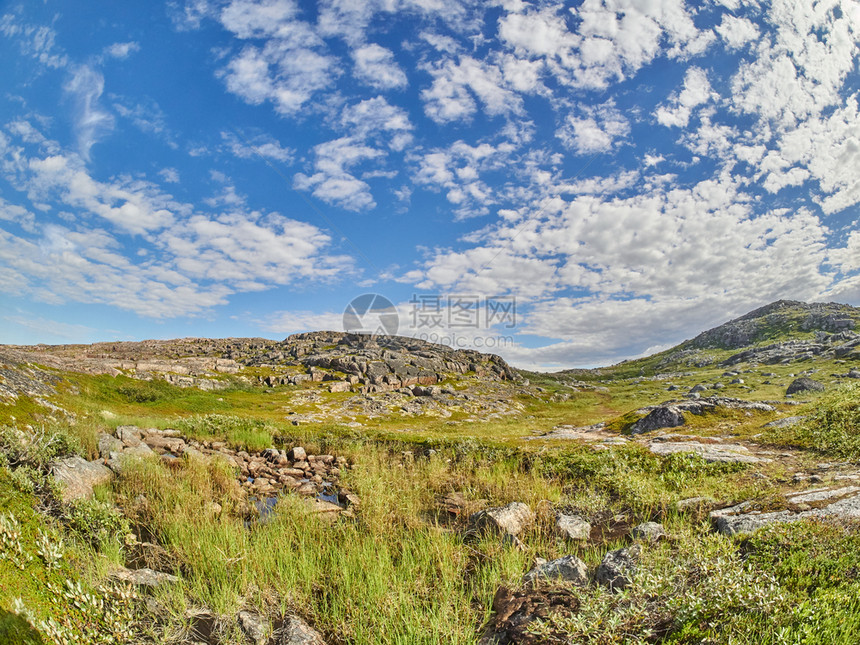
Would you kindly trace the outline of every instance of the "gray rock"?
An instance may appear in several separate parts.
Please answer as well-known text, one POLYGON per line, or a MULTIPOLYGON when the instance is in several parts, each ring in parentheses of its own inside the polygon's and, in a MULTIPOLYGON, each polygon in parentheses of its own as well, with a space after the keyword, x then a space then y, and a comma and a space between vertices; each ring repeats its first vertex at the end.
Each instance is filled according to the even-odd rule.
POLYGON ((574 540, 588 540, 592 529, 591 524, 578 516, 574 516, 559 514, 556 519, 556 529, 559 535, 567 539, 574 540))
POLYGON ((700 383, 700 384, 695 385, 690 389, 688 393, 693 394, 699 393, 704 391, 708 388, 705 385, 700 383))
POLYGON ((274 641, 278 645, 326 645, 320 633, 315 630, 303 620, 297 616, 290 616, 285 619, 283 626, 276 635, 274 641))
POLYGON ((104 459, 108 459, 111 452, 119 452, 123 450, 124 445, 121 440, 106 433, 100 433, 98 437, 98 447, 99 455, 104 459))
POLYGON ((62 495, 62 501, 67 503, 77 499, 92 497, 94 486, 109 482, 113 475, 111 470, 98 461, 89 462, 76 456, 52 462, 50 466, 51 472, 55 480, 63 486, 62 495))
POLYGON ((799 392, 812 391, 824 391, 825 387, 823 384, 808 377, 802 377, 794 380, 788 387, 785 394, 794 394, 799 392))
POLYGON ((289 451, 288 456, 292 461, 301 462, 306 461, 307 458, 307 454, 304 448, 298 446, 293 448, 289 451))
POLYGON ((116 435, 126 446, 133 447, 139 445, 142 440, 142 430, 136 426, 119 426, 116 430, 116 435))
POLYGON ((493 530, 505 534, 516 536, 534 521, 534 515, 531 510, 526 504, 519 502, 513 502, 505 506, 486 509, 470 515, 470 523, 476 530, 493 530))
POLYGON ((767 428, 780 428, 789 427, 798 424, 806 418, 805 416, 789 416, 769 422, 762 427, 767 428))
POLYGON ((850 486, 839 489, 817 490, 792 496, 788 499, 802 509, 809 501, 816 502, 842 497, 824 507, 800 511, 787 510, 767 513, 746 512, 752 502, 745 502, 729 508, 713 511, 710 516, 719 532, 728 535, 754 532, 760 528, 777 523, 789 523, 805 519, 834 520, 854 520, 860 517, 860 488, 850 486))
POLYGON ((176 576, 146 568, 133 570, 123 567, 111 573, 111 577, 120 581, 140 586, 154 588, 169 583, 175 583, 180 580, 176 576))
POLYGON ((529 584, 543 580, 559 580, 581 586, 587 585, 588 579, 588 569, 584 562, 572 555, 568 555, 561 558, 548 562, 541 563, 525 574, 523 584, 529 584))
POLYGON ((270 631, 269 623, 266 617, 254 611, 243 610, 238 612, 237 617, 238 622, 242 630, 249 639, 256 645, 263 645, 267 642, 270 631))
POLYGON ((860 370, 856 369, 850 369, 846 375, 849 378, 856 379, 860 379, 860 370))
POLYGON ((716 504, 717 500, 711 497, 694 497, 676 501, 676 510, 679 512, 686 512, 701 509, 716 504))
POLYGON ((595 581, 611 590, 623 589, 630 584, 632 576, 635 572, 637 562, 641 554, 641 548, 637 543, 629 547, 609 552, 605 555, 595 574, 595 581))
POLYGON ((676 427, 684 425, 685 421, 684 416, 676 406, 660 406, 651 411, 644 417, 633 424, 630 430, 632 434, 639 434, 663 428, 676 427))
POLYGON ((651 452, 660 455, 666 455, 681 452, 688 452, 698 454, 707 461, 713 462, 756 463, 768 462, 772 460, 751 454, 747 448, 738 444, 708 444, 692 441, 682 442, 654 442, 648 445, 651 452))
POLYGON ((641 540, 652 543, 657 541, 666 536, 666 532, 662 524, 654 522, 645 522, 633 528, 630 533, 631 537, 635 540, 641 540))

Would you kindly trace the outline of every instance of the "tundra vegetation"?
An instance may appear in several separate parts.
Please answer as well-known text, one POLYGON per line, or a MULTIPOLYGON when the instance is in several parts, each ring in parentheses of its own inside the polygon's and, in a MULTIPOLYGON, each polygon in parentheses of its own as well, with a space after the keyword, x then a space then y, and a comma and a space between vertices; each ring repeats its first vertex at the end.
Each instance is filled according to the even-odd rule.
POLYGON ((385 644, 687 643, 857 643, 860 639, 860 442, 860 311, 846 306, 778 302, 654 356, 605 368, 548 374, 517 372, 499 360, 406 343, 381 348, 338 334, 273 341, 202 341, 192 351, 182 341, 109 347, 0 348, 0 643, 272 643, 385 644))

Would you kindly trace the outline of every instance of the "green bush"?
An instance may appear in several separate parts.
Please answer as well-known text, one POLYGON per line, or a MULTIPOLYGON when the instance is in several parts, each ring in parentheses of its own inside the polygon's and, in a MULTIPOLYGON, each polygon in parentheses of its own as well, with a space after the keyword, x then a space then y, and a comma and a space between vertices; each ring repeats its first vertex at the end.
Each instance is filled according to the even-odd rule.
POLYGON ((130 531, 129 522, 116 507, 108 503, 94 499, 83 499, 72 502, 65 515, 66 523, 70 532, 100 551, 105 551, 111 548, 122 548, 130 531))

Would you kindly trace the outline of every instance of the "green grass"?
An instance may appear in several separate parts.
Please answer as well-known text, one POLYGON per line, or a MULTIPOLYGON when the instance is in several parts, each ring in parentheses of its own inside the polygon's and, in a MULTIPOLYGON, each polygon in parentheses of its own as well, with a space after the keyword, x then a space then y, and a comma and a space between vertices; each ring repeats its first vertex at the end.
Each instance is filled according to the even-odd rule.
POLYGON ((860 384, 849 384, 822 396, 808 413, 807 418, 799 424, 774 431, 768 437, 774 444, 795 446, 816 451, 825 455, 841 458, 856 459, 860 458, 860 384))

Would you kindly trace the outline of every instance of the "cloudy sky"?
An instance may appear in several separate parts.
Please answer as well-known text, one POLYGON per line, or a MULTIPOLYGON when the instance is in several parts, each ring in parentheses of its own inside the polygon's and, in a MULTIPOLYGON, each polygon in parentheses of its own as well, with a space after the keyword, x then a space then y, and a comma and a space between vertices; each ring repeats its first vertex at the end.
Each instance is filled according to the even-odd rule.
POLYGON ((307 329, 342 329, 344 308, 357 295, 378 292, 399 308, 399 332, 495 350, 519 366, 563 367, 604 364, 654 351, 778 298, 860 303, 860 71, 860 5, 854 0, 701 0, 470 1, 460 0, 198 0, 144 3, 48 0, 0 6, 0 343, 55 343, 195 336, 261 336, 276 338, 307 329))

